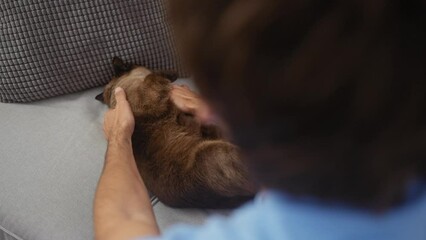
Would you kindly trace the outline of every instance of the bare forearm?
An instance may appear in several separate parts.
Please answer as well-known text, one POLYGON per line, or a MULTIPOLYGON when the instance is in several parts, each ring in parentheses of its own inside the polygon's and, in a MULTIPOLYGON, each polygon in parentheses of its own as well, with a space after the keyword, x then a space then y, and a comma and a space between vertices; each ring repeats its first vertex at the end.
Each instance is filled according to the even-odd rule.
POLYGON ((99 182, 96 194, 94 208, 95 231, 96 239, 130 239, 137 236, 149 236, 158 235, 159 231, 156 223, 151 204, 150 199, 145 186, 137 170, 133 154, 130 140, 121 140, 119 141, 110 141, 106 155, 105 166, 99 182))

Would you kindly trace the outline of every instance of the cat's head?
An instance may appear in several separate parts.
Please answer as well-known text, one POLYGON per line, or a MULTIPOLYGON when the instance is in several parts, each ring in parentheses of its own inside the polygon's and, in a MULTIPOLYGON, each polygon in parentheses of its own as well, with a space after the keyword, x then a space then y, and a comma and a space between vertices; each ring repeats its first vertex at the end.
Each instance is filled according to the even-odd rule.
POLYGON ((114 75, 110 82, 104 87, 104 92, 95 97, 96 99, 105 103, 112 109, 115 105, 115 97, 113 93, 116 87, 120 87, 124 89, 133 112, 135 116, 150 116, 154 117, 162 114, 167 110, 169 98, 169 93, 171 89, 170 83, 177 79, 177 74, 170 71, 153 71, 147 68, 133 64, 126 63, 121 59, 117 57, 114 57, 112 62, 114 70, 114 75))

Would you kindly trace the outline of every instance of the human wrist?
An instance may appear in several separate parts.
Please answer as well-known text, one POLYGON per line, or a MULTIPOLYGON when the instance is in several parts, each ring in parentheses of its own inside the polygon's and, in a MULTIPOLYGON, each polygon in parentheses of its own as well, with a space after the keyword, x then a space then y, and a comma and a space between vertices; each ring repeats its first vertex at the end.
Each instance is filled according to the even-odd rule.
POLYGON ((122 146, 131 145, 131 138, 130 136, 126 136, 118 134, 119 135, 110 136, 112 137, 108 138, 108 145, 111 146, 111 145, 116 146, 122 146))
POLYGON ((123 161, 129 159, 134 159, 133 156, 133 152, 132 143, 130 138, 114 138, 109 138, 107 148, 106 163, 112 163, 116 162, 123 163, 128 161, 123 161))

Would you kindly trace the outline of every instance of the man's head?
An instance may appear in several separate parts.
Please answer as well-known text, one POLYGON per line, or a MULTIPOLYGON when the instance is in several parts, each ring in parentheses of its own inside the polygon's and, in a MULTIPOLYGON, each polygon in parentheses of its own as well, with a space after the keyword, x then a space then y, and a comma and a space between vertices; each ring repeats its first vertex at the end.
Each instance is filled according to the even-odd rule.
POLYGON ((386 0, 382 1, 334 0, 203 0, 172 0, 170 12, 177 38, 187 63, 202 91, 221 113, 231 126, 236 141, 245 152, 252 171, 265 186, 282 190, 297 195, 310 195, 325 199, 339 200, 366 207, 387 208, 403 200, 405 191, 409 180, 426 176, 426 13, 426 0, 386 0))

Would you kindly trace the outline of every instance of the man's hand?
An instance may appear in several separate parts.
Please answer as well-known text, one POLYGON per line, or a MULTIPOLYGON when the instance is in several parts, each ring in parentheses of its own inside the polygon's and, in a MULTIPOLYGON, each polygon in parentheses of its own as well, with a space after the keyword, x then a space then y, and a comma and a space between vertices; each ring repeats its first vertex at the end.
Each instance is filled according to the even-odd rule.
POLYGON ((104 127, 105 135, 108 141, 108 146, 106 155, 104 168, 99 181, 96 193, 94 205, 94 217, 95 239, 100 240, 133 239, 138 237, 155 236, 159 234, 159 230, 156 222, 151 203, 147 190, 137 168, 133 153, 131 138, 134 130, 135 122, 133 114, 123 89, 117 88, 115 92, 116 104, 115 108, 108 111, 105 116, 104 127))
POLYGON ((208 123, 213 121, 214 116, 211 111, 209 107, 199 95, 192 91, 185 85, 174 85, 170 95, 171 99, 174 103, 180 110, 184 112, 193 114, 201 123, 208 123))
POLYGON ((110 109, 106 112, 104 122, 104 131, 107 141, 126 140, 130 140, 134 130, 135 122, 133 114, 130 106, 126 98, 126 95, 123 89, 118 86, 115 90, 116 105, 114 109, 110 109))

